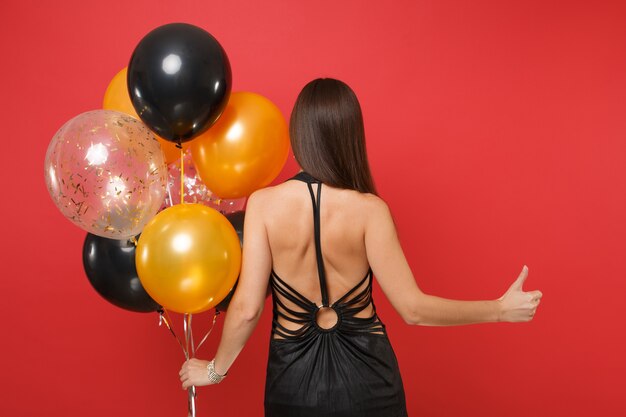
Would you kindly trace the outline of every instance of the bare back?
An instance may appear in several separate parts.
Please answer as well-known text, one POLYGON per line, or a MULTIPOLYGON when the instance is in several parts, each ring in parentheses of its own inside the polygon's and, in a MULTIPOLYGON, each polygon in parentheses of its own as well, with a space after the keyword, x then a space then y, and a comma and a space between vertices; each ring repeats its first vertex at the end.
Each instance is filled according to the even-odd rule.
POLYGON ((302 171, 288 181, 264 194, 263 205, 265 233, 266 269, 271 256, 272 266, 269 281, 272 292, 273 310, 272 329, 266 378, 265 415, 280 416, 406 416, 404 390, 396 358, 388 338, 385 326, 377 315, 372 295, 373 270, 368 261, 371 257, 365 247, 371 224, 367 219, 369 206, 368 195, 327 186, 306 172, 302 171), (270 204, 278 209, 269 216, 270 204))
MULTIPOLYGON (((303 296, 320 307, 322 299, 316 256, 314 225, 314 209, 311 196, 306 183, 299 181, 287 181, 269 189, 268 200, 274 202, 272 209, 268 210, 264 220, 271 252, 273 273, 303 296)), ((322 189, 319 209, 320 239, 321 252, 325 271, 325 279, 329 305, 331 305, 351 290, 355 289, 354 294, 358 294, 361 288, 355 288, 361 281, 361 287, 367 287, 364 278, 370 269, 365 244, 365 229, 367 222, 368 206, 376 196, 352 190, 340 189, 321 184, 322 189)), ((319 314, 318 323, 323 327, 330 327, 337 319, 330 315, 319 314)), ((355 317, 370 317, 373 313, 373 307, 370 303, 357 313, 355 317)), ((281 324, 290 330, 299 327, 286 320, 281 320, 281 324)), ((297 308, 288 300, 282 300, 288 309, 297 308)))

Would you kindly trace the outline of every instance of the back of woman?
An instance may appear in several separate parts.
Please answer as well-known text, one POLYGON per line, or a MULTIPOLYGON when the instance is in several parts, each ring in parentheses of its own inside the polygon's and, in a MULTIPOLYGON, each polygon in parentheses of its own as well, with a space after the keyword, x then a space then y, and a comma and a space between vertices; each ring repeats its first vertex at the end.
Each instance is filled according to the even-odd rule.
POLYGON ((265 199, 282 202, 271 214, 265 213, 264 220, 273 261, 270 283, 273 296, 273 321, 266 381, 265 416, 406 416, 404 392, 396 359, 386 334, 384 325, 376 314, 371 292, 372 272, 367 259, 365 232, 376 195, 327 186, 307 172, 301 172, 284 183, 268 191, 265 199))
MULTIPOLYGON (((316 257, 314 234, 314 213, 307 185, 302 181, 289 180, 268 190, 267 199, 277 202, 264 215, 264 222, 272 255, 274 271, 288 283, 312 300, 321 303, 316 257)), ((334 188, 324 184, 320 206, 321 242, 330 298, 334 300, 354 285, 368 272, 369 264, 367 259, 364 236, 368 213, 368 202, 379 197, 351 190, 334 188)))

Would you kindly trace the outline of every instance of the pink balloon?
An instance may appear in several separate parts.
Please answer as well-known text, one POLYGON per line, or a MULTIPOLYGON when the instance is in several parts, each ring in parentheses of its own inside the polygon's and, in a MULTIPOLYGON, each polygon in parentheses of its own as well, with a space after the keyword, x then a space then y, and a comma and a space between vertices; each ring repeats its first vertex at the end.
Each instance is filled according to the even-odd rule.
POLYGON ((45 160, 45 178, 48 190, 55 204, 66 217, 85 231, 99 236, 116 239, 127 239, 140 233, 145 225, 158 211, 164 200, 167 170, 164 156, 159 143, 149 129, 141 122, 123 113, 109 110, 96 110, 80 114, 63 125, 53 138, 48 148, 45 160))
MULTIPOLYGON (((192 159, 191 150, 186 150, 183 157, 184 189, 184 203, 199 203, 213 208, 219 211, 223 214, 228 214, 237 211, 242 210, 245 204, 246 198, 244 197, 236 199, 222 199, 211 192, 199 177, 192 159)), ((166 195, 163 208, 169 207, 176 204, 180 204, 181 174, 180 159, 169 165, 166 195)))

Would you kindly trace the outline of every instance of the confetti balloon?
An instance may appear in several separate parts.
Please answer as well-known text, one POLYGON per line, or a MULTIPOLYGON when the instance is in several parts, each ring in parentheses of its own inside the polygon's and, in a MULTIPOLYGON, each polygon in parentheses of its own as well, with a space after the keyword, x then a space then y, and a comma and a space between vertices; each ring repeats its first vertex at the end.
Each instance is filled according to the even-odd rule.
POLYGON ((127 239, 140 234, 144 226, 158 211, 164 201, 167 172, 167 166, 159 144, 150 130, 138 120, 120 112, 108 110, 96 110, 81 114, 70 120, 56 133, 48 147, 45 160, 45 178, 48 190, 55 204, 66 217, 82 229, 92 234, 113 239, 127 239))
MULTIPOLYGON (((199 203, 215 209, 223 214, 227 214, 242 210, 245 204, 246 198, 228 199, 223 199, 212 193, 199 177, 192 158, 191 152, 188 150, 184 153, 183 164, 183 175, 184 203, 199 203)), ((162 209, 181 203, 180 195, 181 185, 181 159, 169 165, 167 188, 166 197, 162 209)))

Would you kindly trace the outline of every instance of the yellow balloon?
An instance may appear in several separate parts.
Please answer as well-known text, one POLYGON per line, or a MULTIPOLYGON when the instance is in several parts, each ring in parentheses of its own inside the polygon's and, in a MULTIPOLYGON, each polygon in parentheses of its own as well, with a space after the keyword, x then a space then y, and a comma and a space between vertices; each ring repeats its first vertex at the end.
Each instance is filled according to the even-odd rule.
POLYGON ((223 300, 234 286, 241 268, 241 249, 237 232, 225 216, 214 209, 200 204, 179 204, 166 209, 159 213, 144 227, 136 246, 136 265, 138 276, 145 290, 154 300, 165 308, 180 313, 197 313, 211 309, 223 300))
MULTIPOLYGON (((128 92, 127 81, 127 68, 124 68, 117 73, 108 86, 103 101, 103 109, 120 111, 129 115, 141 121, 133 106, 128 92)), ((180 149, 173 143, 155 135, 159 142, 164 153, 167 164, 177 161, 180 157, 180 149)), ((183 150, 187 150, 190 144, 183 144, 183 150)))
POLYGON ((234 199, 248 196, 254 191, 268 185, 278 176, 287 160, 289 151, 289 139, 287 125, 281 112, 270 100, 258 94, 247 92, 236 92, 231 94, 224 112, 213 126, 191 142, 192 157, 200 178, 214 194, 222 198, 234 199))

